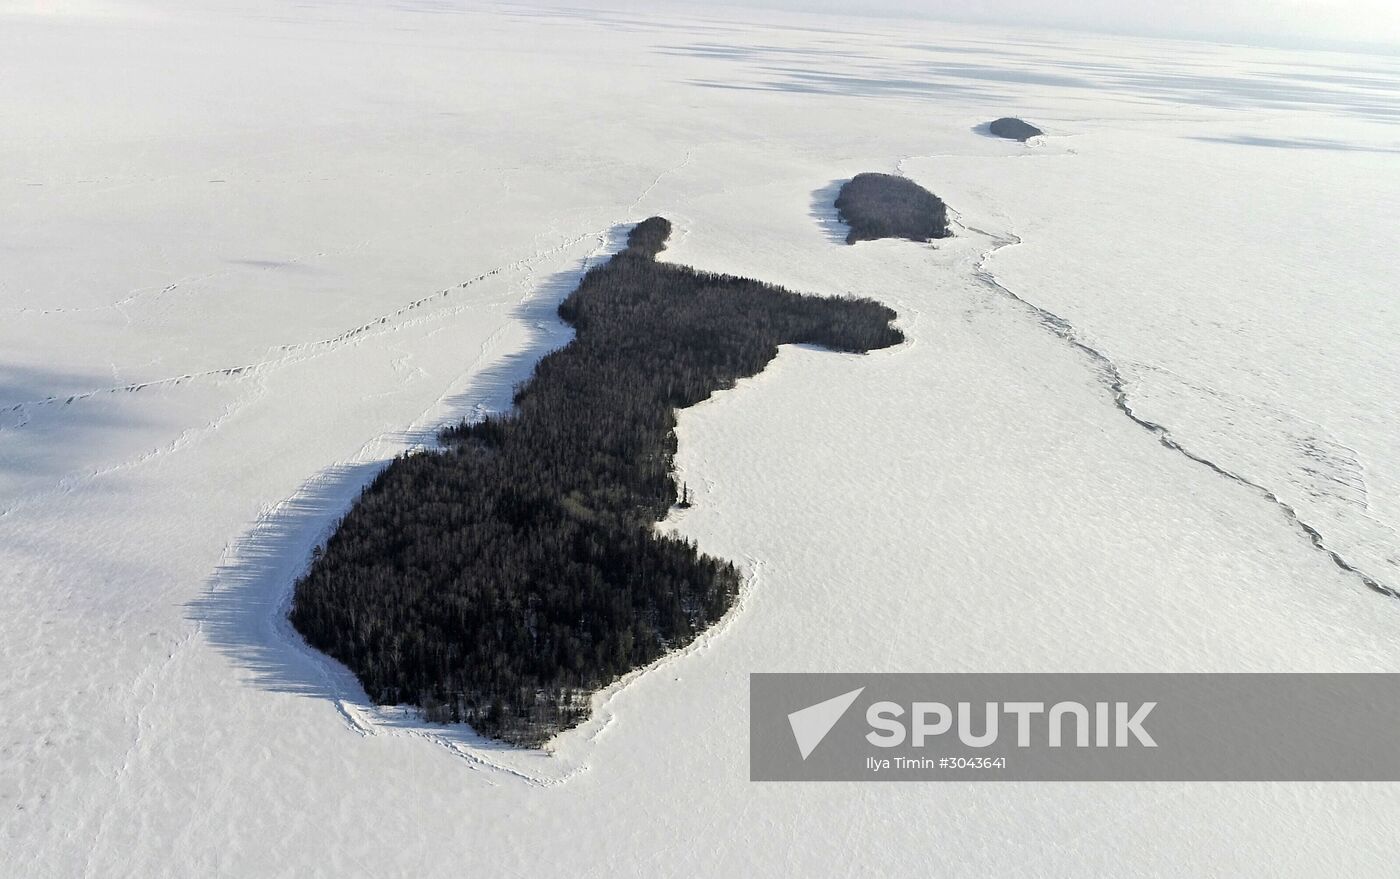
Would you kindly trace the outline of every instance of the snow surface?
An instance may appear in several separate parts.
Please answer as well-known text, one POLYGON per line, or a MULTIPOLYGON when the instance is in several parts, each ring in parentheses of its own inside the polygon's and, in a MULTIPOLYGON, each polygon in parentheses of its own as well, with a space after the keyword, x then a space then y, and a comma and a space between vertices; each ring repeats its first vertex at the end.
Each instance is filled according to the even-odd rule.
POLYGON ((1366 587, 1400 588, 1400 324, 1394 258, 1400 221, 1400 60, 902 22, 724 11, 636 13, 439 3, 27 0, 0 8, 0 874, 8 876, 585 875, 1093 874, 1382 875, 1392 873, 1396 785, 752 784, 747 779, 747 674, 756 671, 1400 670, 1400 603, 1366 587), (631 223, 658 212, 678 224, 667 259, 818 292, 871 295, 897 308, 908 343, 862 357, 788 347, 766 371, 682 415, 679 464, 698 502, 667 525, 744 564, 750 579, 738 608, 697 644, 599 696, 595 719, 542 753, 513 751, 367 704, 348 672, 301 645, 282 618, 291 583, 309 553, 380 465, 451 419, 501 406, 541 352, 568 339, 552 308, 631 223), (865 171, 902 171, 944 197, 958 214, 957 237, 928 246, 889 241, 847 247, 829 204, 842 180, 865 171), (985 121, 1014 113, 1048 132, 1025 147, 978 134, 985 121))

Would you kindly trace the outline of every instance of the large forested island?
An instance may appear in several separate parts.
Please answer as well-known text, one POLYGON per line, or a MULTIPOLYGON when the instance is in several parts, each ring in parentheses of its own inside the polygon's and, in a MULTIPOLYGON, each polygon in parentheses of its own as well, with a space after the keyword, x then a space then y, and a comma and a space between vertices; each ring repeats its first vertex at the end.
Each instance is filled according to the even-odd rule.
POLYGON ((905 177, 880 173, 860 173, 841 187, 835 202, 840 219, 850 227, 847 243, 885 238, 898 238, 923 241, 950 236, 946 205, 937 196, 905 177))
POLYGON ((892 310, 872 300, 808 297, 768 284, 655 261, 670 234, 670 222, 656 216, 634 227, 625 250, 587 274, 558 312, 577 332, 572 342, 541 360, 508 414, 445 429, 444 450, 400 456, 368 486, 296 585, 291 620, 310 644, 348 665, 378 704, 417 704, 431 720, 469 723, 480 732, 520 745, 538 745, 587 716, 589 695, 621 675, 689 642, 727 611, 741 583, 733 564, 704 554, 692 543, 654 529, 679 499, 673 472, 675 412, 762 370, 783 343, 810 343, 841 351, 863 352, 900 343, 892 310))

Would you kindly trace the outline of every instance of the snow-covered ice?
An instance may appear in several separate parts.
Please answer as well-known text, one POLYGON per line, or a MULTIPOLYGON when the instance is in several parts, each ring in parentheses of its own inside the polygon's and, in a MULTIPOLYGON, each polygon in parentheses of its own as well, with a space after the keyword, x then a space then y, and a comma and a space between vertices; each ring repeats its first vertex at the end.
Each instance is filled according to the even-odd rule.
POLYGON ((1100 784, 768 785, 748 782, 747 674, 756 671, 1400 671, 1400 604, 1362 582, 1400 590, 1400 311, 1394 299, 1400 206, 1400 59, 878 20, 713 11, 616 12, 455 3, 26 0, 0 6, 0 836, 0 873, 9 876, 599 875, 1100 874, 1388 875, 1396 786, 1100 784), (282 617, 291 582, 311 549, 382 463, 462 414, 502 406, 539 353, 568 339, 552 308, 629 223, 659 212, 678 226, 665 259, 819 292, 870 295, 897 308, 908 342, 864 357, 790 347, 763 373, 681 415, 679 465, 698 502, 666 525, 745 565, 750 581, 737 609, 698 644, 600 695, 595 719, 542 753, 513 751, 369 706, 347 672, 299 644, 282 617), (903 172, 949 201, 958 234, 931 246, 889 240, 847 247, 829 204, 840 181, 863 170, 903 172), (1019 115, 1048 132, 1025 146, 976 131, 1001 115, 1019 115))

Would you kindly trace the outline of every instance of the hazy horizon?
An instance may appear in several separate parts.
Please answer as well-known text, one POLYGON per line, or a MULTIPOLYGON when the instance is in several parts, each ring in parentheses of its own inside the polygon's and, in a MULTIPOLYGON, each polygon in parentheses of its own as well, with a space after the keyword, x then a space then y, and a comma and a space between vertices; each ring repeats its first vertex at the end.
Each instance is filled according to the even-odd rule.
MULTIPOLYGON (((1378 0, 1257 0, 1145 0, 1129 5, 1113 0, 974 0, 955 3, 950 0, 863 0, 858 4, 837 0, 723 0, 711 6, 879 17, 908 17, 975 24, 1042 27, 1085 32, 1321 49, 1366 49, 1400 53, 1400 4, 1378 0)), ((622 0, 585 0, 586 5, 644 10, 656 4, 622 0)))

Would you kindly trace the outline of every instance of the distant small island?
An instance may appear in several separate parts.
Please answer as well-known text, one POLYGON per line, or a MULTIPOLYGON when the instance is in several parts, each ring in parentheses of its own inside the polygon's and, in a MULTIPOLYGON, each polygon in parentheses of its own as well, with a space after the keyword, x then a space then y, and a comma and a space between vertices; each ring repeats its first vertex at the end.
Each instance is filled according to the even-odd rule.
POLYGON ((990 123, 989 129, 992 134, 999 137, 1016 140, 1024 142, 1034 137, 1043 135, 1044 131, 1018 118, 1010 117, 1003 117, 990 123))
POLYGON ((443 431, 444 450, 400 456, 367 487, 296 585, 290 620, 308 643, 350 667, 375 703, 420 705, 429 720, 470 723, 478 732, 519 745, 537 746, 588 716, 590 694, 626 673, 688 643, 725 613, 737 596, 742 576, 733 564, 701 553, 692 541, 660 533, 653 527, 679 503, 691 503, 673 479, 676 412, 765 369, 782 344, 803 343, 861 353, 902 342, 893 310, 872 300, 799 295, 769 284, 656 261, 672 228, 667 220, 654 216, 633 228, 626 249, 587 274, 558 310, 577 333, 569 344, 543 358, 516 395, 514 412, 443 431))
POLYGON ((950 236, 946 205, 937 196, 905 177, 880 173, 861 173, 843 185, 835 201, 840 219, 851 228, 846 242, 853 245, 856 241, 895 238, 923 241, 950 236))

